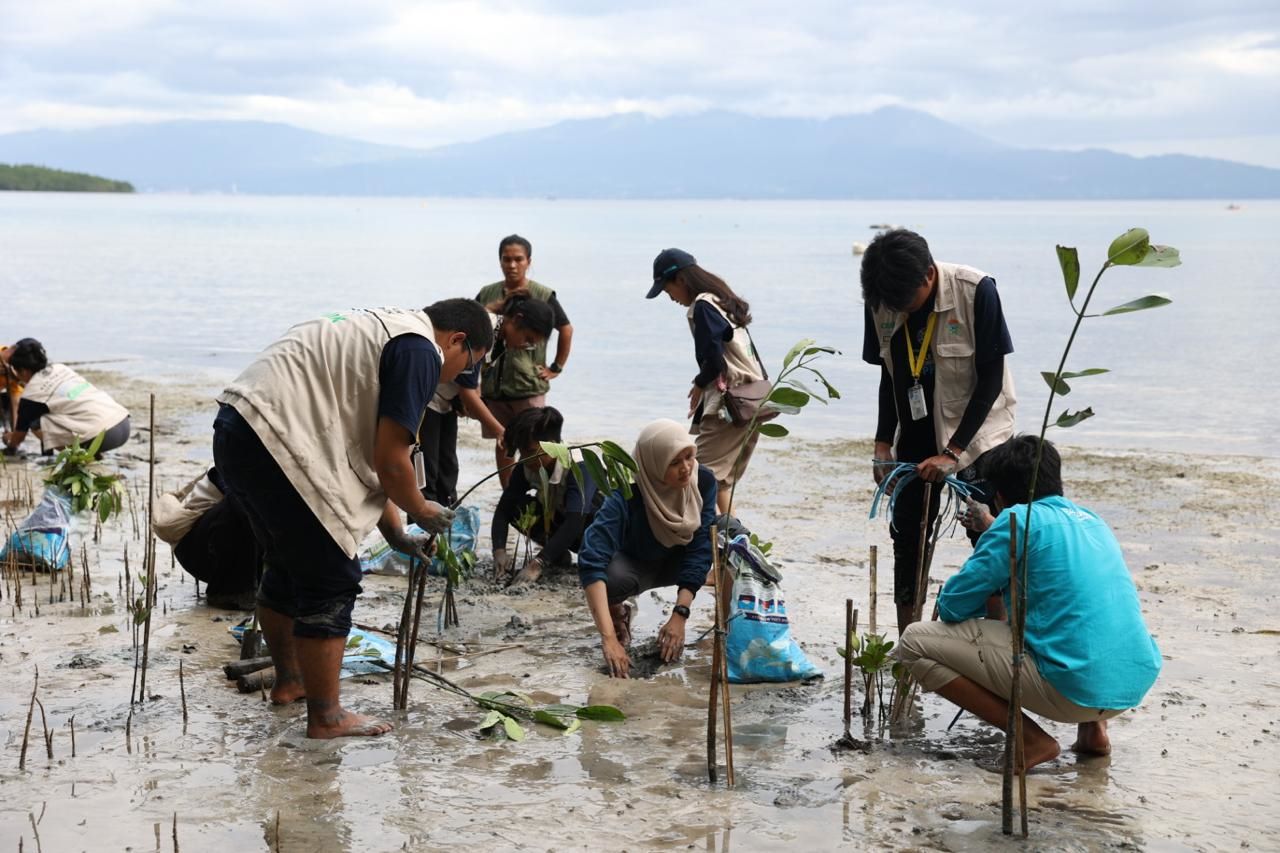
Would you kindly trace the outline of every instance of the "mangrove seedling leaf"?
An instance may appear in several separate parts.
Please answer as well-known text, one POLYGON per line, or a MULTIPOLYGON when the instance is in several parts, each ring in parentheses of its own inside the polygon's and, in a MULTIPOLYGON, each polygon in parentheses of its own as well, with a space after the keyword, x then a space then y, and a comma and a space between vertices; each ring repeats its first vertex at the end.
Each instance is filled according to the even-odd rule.
POLYGON ((608 475, 600 458, 594 450, 587 448, 579 448, 583 458, 583 464, 597 489, 604 490, 608 488, 608 475))
POLYGON ((561 730, 567 729, 569 724, 562 718, 544 710, 539 709, 534 711, 533 717, 536 722, 545 724, 561 730))
POLYGON ((509 716, 503 715, 502 722, 505 732, 508 738, 514 741, 522 741, 525 737, 525 731, 515 719, 509 716))
POLYGON ((487 714, 478 727, 479 730, 483 732, 492 728, 500 722, 504 716, 500 711, 493 710, 487 714))
POLYGON ((573 719, 563 733, 566 737, 578 731, 581 727, 582 724, 580 719, 573 719))
POLYGON ((560 716, 572 716, 576 714, 579 706, 559 703, 556 703, 545 706, 542 710, 548 713, 560 716))
POLYGON ((105 431, 101 432, 94 438, 85 452, 88 457, 92 459, 96 456, 105 438, 105 431))
POLYGON ((1095 416, 1093 411, 1090 407, 1073 413, 1066 410, 1059 416, 1054 425, 1058 427, 1065 428, 1072 427, 1089 418, 1095 416))
POLYGON ((552 457, 564 467, 568 468, 573 464, 571 455, 566 445, 561 443, 546 441, 541 441, 540 445, 542 452, 552 457))
POLYGON ((840 351, 834 348, 825 346, 812 346, 804 350, 803 355, 806 357, 820 353, 824 353, 834 355, 841 355, 840 351))
POLYGON ((99 500, 98 511, 99 520, 104 523, 108 520, 112 512, 112 501, 115 499, 109 494, 103 494, 99 500))
POLYGON ((606 457, 616 460, 627 469, 633 472, 637 470, 637 466, 634 460, 627 451, 614 442, 608 440, 600 441, 600 446, 602 451, 606 457))
POLYGON ((1073 300, 1078 288, 1080 273, 1080 265, 1077 250, 1073 247, 1067 247, 1059 245, 1056 249, 1058 258, 1062 271, 1067 293, 1069 300, 1073 300))
POLYGON ((625 715, 618 708, 608 705, 591 705, 577 709, 576 715, 579 719, 612 722, 625 720, 625 715))
POLYGON ((771 437, 777 438, 784 437, 789 434, 789 430, 785 426, 775 423, 766 423, 757 425, 756 429, 760 434, 771 437))
POLYGON ((783 406, 795 406, 797 410, 802 406, 809 402, 809 393, 796 388, 788 388, 785 386, 777 386, 769 396, 769 402, 782 403, 783 406))
POLYGON ((1110 369, 1100 368, 1092 368, 1076 372, 1064 372, 1061 378, 1068 379, 1086 377, 1108 373, 1110 369))
POLYGON ((1149 309, 1171 304, 1171 299, 1159 294, 1150 294, 1112 308, 1104 312, 1102 316, 1114 315, 1149 309))
POLYGON ((1145 256, 1135 265, 1146 267, 1172 268, 1181 264, 1179 251, 1175 247, 1159 245, 1150 245, 1145 256))
POLYGON ((1108 250, 1107 263, 1113 265, 1135 265, 1142 261, 1146 255, 1149 245, 1149 234, 1145 228, 1133 228, 1113 240, 1108 250))
POLYGON ((1053 373, 1044 371, 1040 374, 1046 383, 1053 391, 1056 395, 1066 395, 1070 393, 1070 386, 1064 381, 1053 373))
POLYGON ((801 409, 797 406, 785 405, 780 403, 767 401, 761 408, 766 411, 771 411, 783 414, 793 415, 801 413, 801 409))
POLYGON ((814 339, 803 339, 795 344, 788 352, 783 360, 783 368, 790 366, 794 359, 803 352, 807 355, 809 350, 814 343, 814 339))

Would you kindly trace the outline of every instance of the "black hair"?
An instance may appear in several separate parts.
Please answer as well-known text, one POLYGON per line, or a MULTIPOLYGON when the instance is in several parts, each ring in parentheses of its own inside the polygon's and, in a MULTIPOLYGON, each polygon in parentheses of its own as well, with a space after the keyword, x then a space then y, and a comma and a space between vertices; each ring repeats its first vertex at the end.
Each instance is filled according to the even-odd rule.
POLYGON ((685 283, 693 297, 705 293, 712 294, 735 326, 744 327, 750 324, 752 320, 749 303, 737 295, 724 280, 695 263, 678 271, 672 275, 671 280, 685 283))
POLYGON ((45 369, 48 364, 47 354, 42 344, 34 338, 22 338, 14 344, 10 353, 9 364, 14 370, 27 369, 33 374, 38 373, 45 369))
POLYGON ((487 311, 478 303, 473 300, 464 298, 451 298, 439 301, 423 309, 428 316, 434 328, 438 330, 453 332, 462 332, 466 335, 469 347, 473 349, 491 349, 493 345, 493 327, 487 311))
POLYGON ((518 328, 531 330, 543 338, 549 337, 554 327, 554 311, 548 303, 532 298, 526 289, 520 289, 507 297, 493 312, 503 316, 505 322, 514 322, 518 328))
POLYGON ((532 260, 532 247, 529 240, 517 234, 512 234, 505 237, 500 241, 498 249, 500 258, 504 249, 509 246, 514 245, 520 246, 524 249, 527 259, 532 260))
POLYGON ((878 235, 871 242, 863 255, 860 277, 864 302, 874 311, 884 306, 896 311, 903 311, 911 305, 934 263, 927 242, 920 234, 904 229, 895 229, 878 235))
POLYGON ((555 407, 535 407, 519 412, 505 428, 503 443, 507 454, 513 456, 535 442, 547 441, 560 442, 562 433, 563 417, 555 407))
MULTIPOLYGON (((1029 492, 1031 477, 1035 464, 1039 439, 1032 435, 1023 434, 1015 436, 982 455, 981 474, 1002 496, 1008 504, 1024 503, 1029 492)), ((1045 440, 1036 482, 1034 499, 1063 495, 1060 456, 1052 443, 1045 440)))

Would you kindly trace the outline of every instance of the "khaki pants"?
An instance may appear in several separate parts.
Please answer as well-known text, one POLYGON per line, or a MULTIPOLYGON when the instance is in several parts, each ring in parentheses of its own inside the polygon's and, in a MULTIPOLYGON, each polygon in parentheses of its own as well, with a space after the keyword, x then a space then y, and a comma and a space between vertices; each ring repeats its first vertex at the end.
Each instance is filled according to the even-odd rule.
MULTIPOLYGON (((1007 623, 995 620, 975 619, 959 623, 946 623, 938 621, 913 623, 904 631, 895 654, 926 691, 935 692, 959 676, 967 678, 1007 701, 1011 695, 1013 666, 1010 628, 1007 623)), ((1024 655, 1021 673, 1021 696, 1024 709, 1044 718, 1066 723, 1097 722, 1115 717, 1124 711, 1083 708, 1066 698, 1039 673, 1030 655, 1024 655)))

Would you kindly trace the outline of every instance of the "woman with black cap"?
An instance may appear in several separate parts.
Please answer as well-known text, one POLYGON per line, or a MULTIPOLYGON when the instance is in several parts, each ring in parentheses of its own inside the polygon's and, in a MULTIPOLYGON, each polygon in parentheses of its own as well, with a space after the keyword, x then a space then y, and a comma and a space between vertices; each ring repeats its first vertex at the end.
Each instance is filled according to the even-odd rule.
POLYGON ((688 415, 693 421, 698 461, 714 472, 718 485, 717 507, 720 513, 728 512, 732 486, 744 474, 758 438, 757 434, 748 435, 746 424, 735 425, 725 402, 725 391, 765 379, 765 373, 747 328, 752 319, 748 302, 737 295, 722 279, 699 266, 692 254, 675 248, 663 250, 654 260, 653 285, 646 296, 651 299, 663 292, 673 301, 687 308, 687 318, 693 337, 698 370, 688 395, 690 403, 688 415))

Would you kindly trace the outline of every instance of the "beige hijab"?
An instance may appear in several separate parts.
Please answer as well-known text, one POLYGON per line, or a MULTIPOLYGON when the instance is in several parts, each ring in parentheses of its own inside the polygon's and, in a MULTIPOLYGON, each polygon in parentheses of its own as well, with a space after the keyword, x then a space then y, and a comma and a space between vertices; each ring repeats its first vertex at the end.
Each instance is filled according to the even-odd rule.
POLYGON ((676 455, 695 444, 685 426, 671 420, 663 419, 648 424, 640 433, 634 451, 634 457, 637 463, 636 483, 641 493, 650 527, 657 541, 665 547, 688 544, 700 525, 703 500, 697 485, 697 472, 685 488, 671 488, 663 482, 666 470, 676 455))

